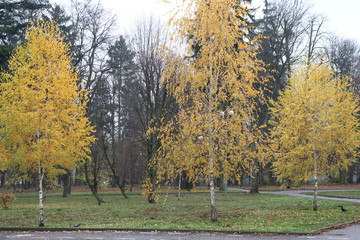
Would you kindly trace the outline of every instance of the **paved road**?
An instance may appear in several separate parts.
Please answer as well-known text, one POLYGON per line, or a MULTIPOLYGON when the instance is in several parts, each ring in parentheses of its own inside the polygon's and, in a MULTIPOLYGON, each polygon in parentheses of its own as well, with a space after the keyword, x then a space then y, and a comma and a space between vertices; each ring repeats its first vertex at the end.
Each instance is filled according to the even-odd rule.
MULTIPOLYGON (((284 191, 260 191, 260 193, 264 193, 281 195, 285 195, 297 197, 309 198, 313 198, 313 196, 304 194, 304 193, 311 192, 313 191, 311 190, 286 190, 284 191)), ((318 196, 318 199, 337 200, 339 201, 356 202, 360 203, 360 199, 352 199, 344 198, 330 197, 318 196)), ((338 190, 318 190, 318 192, 322 192, 345 191, 360 191, 360 189, 340 189, 338 190)), ((232 190, 237 190, 245 192, 246 192, 250 191, 248 189, 234 188, 228 188, 232 190)), ((359 239, 360 240, 360 236, 359 239)))
POLYGON ((85 239, 90 240, 164 240, 214 240, 218 239, 225 240, 307 240, 311 239, 318 240, 360 240, 360 224, 342 229, 328 232, 321 235, 309 236, 263 236, 255 235, 251 236, 247 235, 217 234, 204 234, 182 233, 164 233, 142 232, 31 232, 27 233, 7 232, 0 232, 0 240, 7 240, 14 239, 25 240, 23 239, 32 240, 81 240, 85 239))

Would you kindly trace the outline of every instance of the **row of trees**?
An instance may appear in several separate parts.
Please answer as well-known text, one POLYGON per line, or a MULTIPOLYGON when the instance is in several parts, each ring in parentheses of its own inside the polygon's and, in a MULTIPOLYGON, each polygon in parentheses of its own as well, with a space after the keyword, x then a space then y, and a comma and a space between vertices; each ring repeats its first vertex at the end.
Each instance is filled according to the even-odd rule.
POLYGON ((181 39, 185 39, 192 57, 175 61, 166 68, 167 74, 164 78, 170 95, 174 97, 179 108, 177 114, 158 128, 161 141, 159 155, 153 164, 158 170, 158 175, 163 176, 165 180, 172 176, 178 176, 184 170, 191 181, 197 182, 200 176, 208 180, 210 188, 211 219, 217 222, 217 216, 214 183, 214 178, 230 179, 246 175, 256 175, 260 167, 265 165, 273 159, 272 164, 278 179, 289 179, 297 181, 309 181, 312 175, 315 181, 313 210, 317 210, 318 177, 330 174, 337 170, 343 170, 356 160, 359 139, 357 114, 358 103, 353 93, 348 90, 350 85, 347 79, 336 76, 328 60, 319 60, 315 59, 315 47, 304 56, 305 63, 295 65, 290 58, 283 63, 288 69, 287 88, 276 92, 274 83, 279 84, 279 79, 275 79, 262 60, 257 59, 260 43, 265 44, 268 39, 260 40, 254 35, 248 22, 249 11, 245 3, 240 4, 236 1, 220 1, 214 2, 204 1, 190 1, 187 7, 178 19, 173 19, 173 25, 181 39), (272 122, 267 121, 269 114, 272 122), (270 99, 270 104, 265 103, 270 99))
MULTIPOLYGON (((316 179, 322 174, 332 174, 337 170, 325 167, 333 165, 345 170, 356 154, 352 151, 358 144, 356 136, 346 139, 339 138, 346 130, 346 134, 357 133, 355 116, 356 106, 351 94, 336 95, 345 88, 358 93, 358 82, 359 47, 354 41, 334 37, 329 38, 324 29, 325 20, 321 16, 311 15, 309 6, 302 0, 291 0, 266 1, 262 19, 255 18, 248 1, 234 1, 230 0, 212 1, 205 0, 187 1, 188 5, 179 18, 174 18, 172 24, 183 44, 188 46, 186 56, 180 56, 171 45, 166 29, 153 17, 140 19, 129 36, 114 36, 115 18, 98 3, 73 1, 70 9, 66 10, 59 6, 51 6, 46 0, 4 0, 0 5, 2 17, 7 24, 2 24, 1 51, 2 67, 6 70, 14 71, 7 62, 10 51, 25 37, 24 30, 30 20, 39 17, 57 22, 72 53, 70 64, 78 70, 78 87, 88 93, 87 116, 95 129, 93 135, 95 140, 90 149, 90 158, 84 158, 82 164, 76 167, 77 174, 82 175, 100 205, 104 201, 98 192, 101 181, 110 177, 113 185, 117 185, 125 198, 125 184, 145 183, 146 195, 150 203, 156 202, 156 191, 162 179, 173 180, 186 174, 188 181, 198 182, 200 176, 208 180, 211 192, 212 220, 217 221, 215 194, 215 178, 224 182, 235 177, 240 181, 242 176, 252 176, 252 192, 257 192, 258 182, 265 173, 270 173, 271 159, 278 160, 274 167, 280 178, 309 181, 309 171, 316 179), (307 174, 293 167, 294 159, 309 166, 307 174), (298 129, 290 129, 294 122, 285 118, 300 115, 298 129), (292 113, 284 111, 290 105, 290 110, 295 110, 294 106, 303 104, 305 108, 292 113), (346 123, 328 119, 340 119, 347 114, 351 121, 346 123), (305 90, 300 93, 290 92, 299 89, 302 82, 306 83, 305 90), (322 149, 307 148, 309 141, 315 146, 321 143, 322 149), (346 76, 351 85, 342 85, 341 79, 346 76), (272 99, 274 109, 270 109, 266 99, 272 99), (288 139, 303 133, 300 138, 293 142, 288 139), (290 102, 298 93, 300 102, 290 102), (281 93, 290 81, 289 90, 281 93), (308 84, 307 79, 312 80, 315 85, 308 84), (322 141, 331 139, 327 146, 322 141), (301 67, 297 66, 301 61, 306 63, 301 67), (350 110, 341 114, 341 108, 350 110), (311 166, 305 159, 315 162, 311 166), (276 141, 269 140, 269 133, 276 141), (327 129, 322 136, 322 127, 327 129), (310 119, 316 121, 312 126, 310 119), (309 119, 308 124, 302 122, 309 119)), ((69 196, 74 169, 64 165, 65 173, 60 178, 64 186, 64 196, 69 196)), ((1 184, 5 183, 6 175, 16 173, 13 168, 10 173, 3 168, 1 184)), ((28 175, 31 168, 23 167, 21 172, 28 175)))
MULTIPOLYGON (((100 3, 95 3, 91 1, 79 2, 74 1, 68 13, 58 5, 52 6, 46 1, 30 1, 3 1, 2 8, 6 14, 5 18, 15 20, 12 24, 3 25, 4 38, 1 47, 4 54, 2 63, 4 69, 7 69, 8 49, 12 49, 25 37, 24 32, 26 27, 30 21, 41 15, 45 19, 51 19, 58 23, 70 47, 72 64, 78 70, 80 87, 89 92, 88 116, 96 129, 95 136, 97 140, 91 149, 92 160, 85 162, 84 166, 77 170, 84 178, 101 203, 101 198, 97 193, 101 181, 106 180, 112 174, 112 184, 118 185, 123 192, 125 183, 132 184, 141 183, 147 171, 147 162, 155 154, 158 141, 156 136, 148 136, 146 132, 150 125, 160 124, 153 119, 160 119, 163 110, 169 108, 171 102, 159 80, 165 65, 161 50, 157 46, 167 45, 168 38, 163 26, 159 21, 152 17, 139 20, 131 37, 114 36, 115 22, 115 17, 102 7, 100 3), (29 7, 33 11, 21 11, 29 7), (20 12, 24 18, 17 19, 20 12)), ((62 182, 68 186, 64 188, 64 196, 69 195, 72 172, 68 171, 62 178, 62 182)), ((11 173, 3 171, 1 184, 5 185, 5 177, 11 173)))

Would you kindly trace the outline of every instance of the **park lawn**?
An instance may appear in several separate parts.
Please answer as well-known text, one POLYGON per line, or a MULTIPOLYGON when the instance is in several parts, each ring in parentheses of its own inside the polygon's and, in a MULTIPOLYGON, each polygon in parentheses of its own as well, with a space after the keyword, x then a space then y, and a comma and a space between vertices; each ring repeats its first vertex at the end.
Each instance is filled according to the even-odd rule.
MULTIPOLYGON (((216 224, 210 221, 209 195, 205 193, 184 194, 179 201, 175 193, 162 194, 157 204, 148 204, 144 197, 139 194, 131 194, 129 199, 125 199, 121 196, 112 194, 104 195, 105 203, 99 206, 92 195, 77 195, 67 198, 63 198, 59 196, 48 196, 45 201, 45 227, 70 227, 81 222, 81 227, 88 228, 117 228, 182 229, 255 231, 290 232, 307 232, 319 228, 350 221, 360 218, 360 204, 345 202, 325 200, 319 200, 319 211, 315 212, 311 208, 312 200, 310 199, 268 194, 262 194, 252 195, 244 193, 228 193, 227 199, 221 193, 217 193, 217 200, 219 220, 216 224), (339 203, 349 210, 343 213, 339 208, 339 203)), ((0 227, 36 227, 38 223, 38 199, 34 197, 18 197, 11 209, 5 210, 0 208, 0 227)))
MULTIPOLYGON (((327 191, 325 192, 318 192, 319 197, 320 196, 333 197, 350 198, 355 199, 360 199, 360 191, 327 191)), ((308 193, 305 194, 311 195, 314 193, 310 192, 308 193)))

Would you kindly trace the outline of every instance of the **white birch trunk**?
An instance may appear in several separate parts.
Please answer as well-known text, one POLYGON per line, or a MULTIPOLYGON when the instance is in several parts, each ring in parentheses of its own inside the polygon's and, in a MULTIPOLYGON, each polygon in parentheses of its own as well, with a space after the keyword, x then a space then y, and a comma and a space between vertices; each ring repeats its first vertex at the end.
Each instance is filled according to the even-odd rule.
POLYGON ((38 168, 39 178, 39 227, 44 227, 44 212, 43 195, 43 184, 44 172, 44 168, 40 166, 40 163, 39 166, 39 170, 38 168))
POLYGON ((318 194, 318 179, 317 175, 314 176, 315 184, 314 188, 313 203, 313 210, 316 211, 318 210, 317 196, 318 194))
POLYGON ((178 200, 180 200, 181 196, 181 171, 179 175, 178 191, 178 200))
POLYGON ((210 193, 211 215, 211 220, 214 222, 218 221, 217 216, 217 211, 215 195, 214 173, 214 152, 213 131, 213 125, 212 127, 213 122, 212 115, 214 108, 213 103, 216 102, 213 98, 213 90, 214 86, 218 81, 218 75, 216 75, 214 80, 210 79, 210 82, 208 95, 209 99, 207 108, 208 120, 209 128, 208 126, 207 132, 208 136, 207 137, 208 144, 209 164, 209 177, 210 193))
POLYGON ((225 177, 224 186, 225 193, 224 194, 225 198, 227 198, 228 188, 228 187, 227 184, 228 186, 227 180, 228 182, 227 177, 225 177))
POLYGON ((215 196, 214 176, 213 171, 213 167, 214 161, 213 157, 209 157, 210 171, 209 175, 210 193, 211 212, 211 220, 214 222, 218 221, 217 220, 217 212, 215 196))
POLYGON ((318 156, 316 152, 314 152, 314 179, 315 183, 314 187, 313 202, 313 210, 316 211, 318 210, 317 196, 318 194, 318 177, 317 166, 318 156))

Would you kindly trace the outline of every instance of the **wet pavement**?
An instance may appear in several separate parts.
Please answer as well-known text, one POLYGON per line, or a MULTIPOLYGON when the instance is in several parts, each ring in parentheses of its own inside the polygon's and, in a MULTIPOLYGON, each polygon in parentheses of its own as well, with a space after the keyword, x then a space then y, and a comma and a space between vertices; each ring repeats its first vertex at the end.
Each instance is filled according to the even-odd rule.
POLYGON ((193 233, 188 233, 170 232, 166 233, 162 232, 87 232, 21 232, 23 233, 15 232, 0 232, 0 240, 20 239, 22 240, 26 239, 41 240, 68 240, 77 239, 81 240, 85 239, 90 240, 214 240, 218 239, 225 240, 232 240, 236 239, 243 240, 305 240, 309 239, 322 240, 360 240, 360 224, 342 229, 335 230, 324 233, 320 235, 290 236, 272 236, 250 235, 228 234, 213 234, 205 233, 201 234, 193 233))
MULTIPOLYGON (((307 195, 303 193, 313 192, 311 191, 313 190, 285 190, 283 191, 260 191, 260 193, 274 194, 279 195, 284 195, 298 197, 309 198, 313 198, 313 195, 307 195)), ((318 199, 335 200, 339 201, 356 202, 360 203, 360 199, 343 198, 337 197, 330 197, 318 196, 318 199)), ((360 189, 340 189, 336 190, 318 190, 319 194, 321 192, 325 192, 344 191, 360 191, 360 189)), ((234 188, 228 188, 232 190, 237 190, 245 192, 246 192, 250 191, 248 189, 234 188)), ((360 236, 359 235, 359 240, 360 240, 360 236)))

